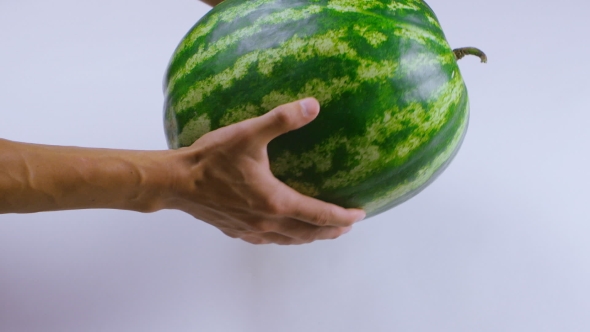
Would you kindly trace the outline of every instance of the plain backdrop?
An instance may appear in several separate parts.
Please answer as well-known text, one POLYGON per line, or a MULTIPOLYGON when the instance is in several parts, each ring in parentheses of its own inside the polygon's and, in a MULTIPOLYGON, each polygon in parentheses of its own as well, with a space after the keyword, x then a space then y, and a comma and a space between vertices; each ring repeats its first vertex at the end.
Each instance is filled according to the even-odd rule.
MULTIPOLYGON (((0 215, 0 332, 114 332, 205 331, 209 332, 390 331, 590 331, 590 234, 589 189, 590 139, 590 48, 588 41, 590 6, 587 1, 503 0, 430 0, 452 47, 479 46, 489 55, 489 64, 481 65, 475 57, 465 58, 459 63, 470 94, 472 112, 469 131, 462 149, 447 171, 420 195, 394 209, 356 225, 350 233, 337 240, 292 247, 250 245, 227 237, 207 224, 174 210, 148 214, 106 210, 72 211, 23 215, 0 215)), ((168 60, 183 35, 209 8, 195 0, 151 1, 127 0, 0 0, 0 138, 37 143, 131 149, 166 149, 162 121, 162 78, 168 60)))

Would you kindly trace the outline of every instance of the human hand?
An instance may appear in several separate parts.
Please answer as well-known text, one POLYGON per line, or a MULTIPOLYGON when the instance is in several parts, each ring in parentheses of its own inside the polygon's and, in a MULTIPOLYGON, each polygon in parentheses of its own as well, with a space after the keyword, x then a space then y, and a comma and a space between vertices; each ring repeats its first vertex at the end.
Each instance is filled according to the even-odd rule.
POLYGON ((314 119, 320 110, 316 99, 309 99, 280 106, 264 115, 213 131, 203 136, 190 147, 177 150, 143 151, 54 146, 15 142, 0 139, 0 213, 23 213, 77 209, 104 208, 151 212, 163 209, 179 209, 218 228, 230 237, 238 238, 254 244, 274 243, 283 244, 300 244, 322 239, 333 239, 348 231, 353 223, 365 217, 364 211, 357 209, 345 209, 301 194, 275 178, 271 172, 267 152, 267 144, 277 136, 305 125, 314 119))
POLYGON ((319 103, 313 97, 280 106, 262 116, 224 127, 206 134, 189 147, 176 150, 170 164, 175 174, 174 185, 164 203, 164 207, 182 210, 216 227, 228 236, 256 244, 301 244, 323 239, 334 239, 347 232, 355 222, 365 217, 364 211, 357 209, 347 209, 312 198, 301 194, 275 178, 271 172, 267 152, 267 144, 277 136, 301 127, 312 121, 319 114, 319 103))

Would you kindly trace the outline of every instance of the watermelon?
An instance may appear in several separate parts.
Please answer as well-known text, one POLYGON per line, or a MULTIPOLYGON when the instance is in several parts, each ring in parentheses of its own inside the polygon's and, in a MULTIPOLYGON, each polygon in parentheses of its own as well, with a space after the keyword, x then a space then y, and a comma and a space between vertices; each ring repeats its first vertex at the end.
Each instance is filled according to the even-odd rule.
POLYGON ((267 147, 272 173, 279 179, 301 193, 342 206, 364 209, 369 217, 390 209, 415 195, 435 179, 447 166, 458 151, 467 129, 469 108, 467 91, 456 61, 465 54, 476 54, 485 59, 478 49, 466 48, 453 51, 448 44, 435 14, 423 0, 225 0, 201 18, 183 38, 173 54, 164 79, 164 125, 169 148, 188 147, 205 133, 267 112, 280 105, 306 97, 314 97, 320 102, 321 112, 315 120, 302 128, 283 135, 272 141, 267 147))

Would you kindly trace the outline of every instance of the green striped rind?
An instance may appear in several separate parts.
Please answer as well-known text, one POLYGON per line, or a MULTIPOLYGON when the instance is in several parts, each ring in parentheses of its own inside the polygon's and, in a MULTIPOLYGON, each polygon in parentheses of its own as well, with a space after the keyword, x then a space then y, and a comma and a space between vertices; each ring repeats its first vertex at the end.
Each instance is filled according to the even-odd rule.
POLYGON ((172 57, 165 80, 165 123, 169 147, 174 148, 190 145, 206 132, 264 113, 281 104, 309 96, 317 97, 323 110, 315 121, 301 129, 279 137, 268 146, 272 171, 277 177, 301 192, 345 206, 363 207, 371 216, 410 197, 428 184, 448 163, 458 148, 467 126, 468 112, 467 93, 453 54, 434 14, 422 0, 388 1, 371 0, 291 1, 261 0, 248 1, 227 0, 210 11, 185 37, 172 57))

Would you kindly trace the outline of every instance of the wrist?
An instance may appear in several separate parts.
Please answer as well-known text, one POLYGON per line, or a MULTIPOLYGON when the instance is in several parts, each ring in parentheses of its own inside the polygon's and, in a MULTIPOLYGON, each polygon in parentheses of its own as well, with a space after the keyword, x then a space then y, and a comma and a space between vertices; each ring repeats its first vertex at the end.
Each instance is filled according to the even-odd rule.
POLYGON ((128 174, 128 180, 122 180, 121 183, 126 183, 126 198, 122 200, 119 205, 111 208, 116 208, 135 211, 145 213, 153 212, 168 208, 168 202, 173 196, 178 176, 178 170, 177 163, 174 159, 175 151, 171 150, 162 150, 160 151, 132 151, 126 167, 118 176, 128 174))
POLYGON ((164 209, 181 209, 185 205, 186 197, 189 196, 194 200, 194 188, 198 180, 195 176, 194 171, 196 155, 187 148, 182 148, 175 150, 167 150, 150 152, 146 152, 154 155, 153 158, 140 158, 142 161, 151 160, 154 161, 143 165, 145 172, 143 172, 145 182, 138 188, 149 188, 149 191, 144 192, 144 198, 145 205, 135 210, 141 212, 152 212, 164 209))

